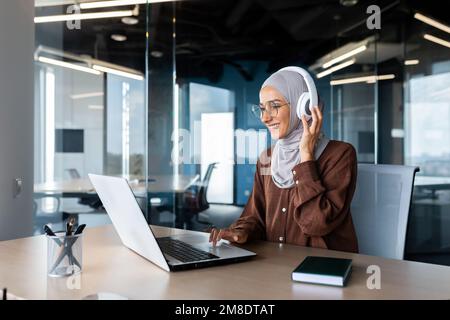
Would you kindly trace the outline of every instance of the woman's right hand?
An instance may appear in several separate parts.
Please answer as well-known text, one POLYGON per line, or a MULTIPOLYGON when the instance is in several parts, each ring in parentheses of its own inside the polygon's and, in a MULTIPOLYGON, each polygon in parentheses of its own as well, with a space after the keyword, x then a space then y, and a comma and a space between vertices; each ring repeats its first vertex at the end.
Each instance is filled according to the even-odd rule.
POLYGON ((223 229, 212 228, 210 232, 210 235, 209 242, 212 242, 213 246, 216 246, 217 242, 221 240, 222 239, 241 244, 246 242, 248 238, 248 236, 247 232, 240 230, 235 230, 227 228, 223 229))

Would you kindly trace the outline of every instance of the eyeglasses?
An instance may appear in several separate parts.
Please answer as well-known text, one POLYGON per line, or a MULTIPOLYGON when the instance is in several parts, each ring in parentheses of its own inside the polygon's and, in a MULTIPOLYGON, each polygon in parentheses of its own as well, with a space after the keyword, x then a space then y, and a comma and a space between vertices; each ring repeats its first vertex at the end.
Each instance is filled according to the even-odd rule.
POLYGON ((289 105, 289 103, 284 103, 283 105, 280 101, 274 100, 273 101, 269 101, 265 103, 267 104, 252 105, 252 112, 255 116, 259 118, 263 118, 265 112, 271 117, 276 117, 278 114, 278 109, 279 109, 284 106, 289 105))

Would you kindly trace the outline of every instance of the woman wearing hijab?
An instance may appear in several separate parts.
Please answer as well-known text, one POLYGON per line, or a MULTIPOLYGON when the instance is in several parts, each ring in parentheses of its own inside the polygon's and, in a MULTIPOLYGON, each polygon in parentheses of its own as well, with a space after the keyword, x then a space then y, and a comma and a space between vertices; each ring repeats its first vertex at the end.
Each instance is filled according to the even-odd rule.
POLYGON ((281 70, 271 75, 263 84, 260 91, 259 113, 261 120, 268 128, 272 137, 276 142, 274 146, 262 154, 257 163, 252 192, 240 218, 229 227, 224 229, 211 229, 210 240, 214 245, 222 239, 240 243, 255 239, 352 252, 358 252, 358 246, 350 211, 350 205, 355 189, 357 169, 356 152, 352 145, 340 141, 328 140, 321 131, 322 125, 322 112, 318 106, 311 108, 312 118, 309 122, 305 117, 299 119, 296 114, 296 104, 301 94, 308 91, 306 83, 301 75, 294 71, 281 70))

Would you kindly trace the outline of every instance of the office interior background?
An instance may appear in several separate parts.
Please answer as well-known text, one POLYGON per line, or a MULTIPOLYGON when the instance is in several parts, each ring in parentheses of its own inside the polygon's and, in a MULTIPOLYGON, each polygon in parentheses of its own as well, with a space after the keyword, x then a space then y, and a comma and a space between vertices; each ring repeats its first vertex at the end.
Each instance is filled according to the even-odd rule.
POLYGON ((273 142, 259 119, 252 114, 251 106, 258 103, 260 85, 273 72, 284 66, 295 65, 308 69, 313 75, 321 98, 325 102, 323 130, 330 138, 349 142, 356 148, 359 163, 419 165, 409 216, 405 259, 450 265, 450 27, 444 28, 435 21, 450 25, 450 16, 441 1, 289 0, 238 0, 129 1, 127 5, 85 7, 82 0, 1 0, 0 5, 1 77, 0 94, 2 106, 0 110, 1 182, 0 209, 0 241, 43 233, 43 224, 61 226, 70 216, 91 227, 111 223, 88 179, 88 173, 127 176, 148 223, 203 231, 210 226, 226 227, 239 217, 252 189, 256 157, 273 142), (48 22, 44 17, 58 14, 77 13, 78 7, 84 13, 100 13, 111 16, 77 21, 48 22), (380 28, 369 28, 367 8, 375 3, 381 10, 380 28), (333 72, 323 75, 323 64, 343 55, 347 57, 332 64, 333 72), (16 80, 16 74, 29 75, 27 84, 16 80), (249 146, 256 146, 257 152, 245 153, 249 146), (34 23, 27 22, 26 15, 34 15, 34 23))

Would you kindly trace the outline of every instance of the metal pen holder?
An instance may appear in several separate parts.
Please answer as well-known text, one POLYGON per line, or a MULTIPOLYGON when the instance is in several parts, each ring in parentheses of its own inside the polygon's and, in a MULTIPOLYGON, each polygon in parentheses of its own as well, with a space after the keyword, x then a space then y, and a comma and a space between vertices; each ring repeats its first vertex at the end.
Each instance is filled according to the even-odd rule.
POLYGON ((82 234, 72 235, 68 236, 63 232, 57 232, 54 237, 47 235, 47 271, 49 276, 54 277, 63 277, 76 275, 82 272, 82 234))

